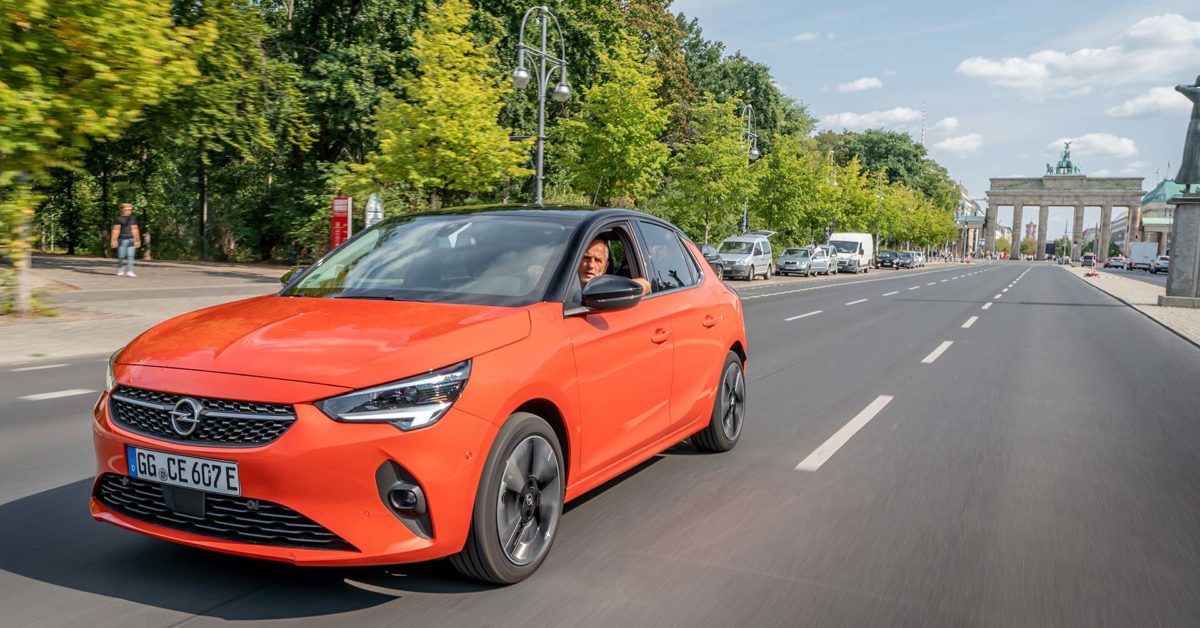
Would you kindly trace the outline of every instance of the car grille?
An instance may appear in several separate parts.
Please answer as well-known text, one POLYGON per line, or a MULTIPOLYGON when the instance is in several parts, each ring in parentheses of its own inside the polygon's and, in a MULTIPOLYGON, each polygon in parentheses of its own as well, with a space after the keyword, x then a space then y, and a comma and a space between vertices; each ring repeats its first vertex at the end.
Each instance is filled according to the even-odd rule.
POLYGON ((259 545, 326 550, 358 551, 355 547, 324 527, 292 509, 267 501, 205 493, 204 516, 195 516, 178 513, 167 507, 161 484, 109 473, 101 477, 94 494, 98 501, 118 513, 140 521, 204 536, 259 545))
POLYGON ((205 446, 250 447, 265 445, 275 440, 295 423, 295 409, 289 405, 202 398, 194 398, 202 407, 199 423, 194 432, 186 436, 179 435, 172 426, 171 411, 183 396, 128 387, 120 385, 111 396, 110 415, 116 424, 131 431, 165 441, 205 446))

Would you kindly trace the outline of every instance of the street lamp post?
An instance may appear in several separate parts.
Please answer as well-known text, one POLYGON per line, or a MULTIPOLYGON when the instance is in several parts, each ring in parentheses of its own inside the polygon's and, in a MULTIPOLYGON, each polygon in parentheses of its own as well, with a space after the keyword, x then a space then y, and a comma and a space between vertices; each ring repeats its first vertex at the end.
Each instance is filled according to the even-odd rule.
MULTIPOLYGON (((742 109, 741 116, 745 123, 745 130, 740 138, 748 143, 748 155, 747 170, 750 164, 759 158, 762 155, 757 147, 757 141, 758 137, 755 131, 753 106, 748 103, 742 109)), ((744 198, 744 204, 741 228, 743 233, 748 232, 748 193, 744 198)))
POLYGON ((535 205, 543 205, 543 166, 545 131, 545 94, 551 77, 556 69, 559 73, 559 80, 552 93, 552 98, 558 102, 565 102, 571 98, 571 91, 567 81, 567 64, 565 56, 565 40, 555 15, 545 6, 536 6, 527 10, 521 22, 517 50, 517 64, 512 74, 512 81, 515 89, 522 89, 530 83, 532 77, 525 65, 525 57, 526 53, 537 57, 537 64, 533 68, 536 73, 538 96, 538 124, 536 140, 536 156, 535 205), (533 13, 537 13, 540 27, 540 47, 530 47, 525 42, 525 27, 528 20, 533 13), (561 57, 553 57, 547 50, 548 24, 552 20, 560 40, 561 57))

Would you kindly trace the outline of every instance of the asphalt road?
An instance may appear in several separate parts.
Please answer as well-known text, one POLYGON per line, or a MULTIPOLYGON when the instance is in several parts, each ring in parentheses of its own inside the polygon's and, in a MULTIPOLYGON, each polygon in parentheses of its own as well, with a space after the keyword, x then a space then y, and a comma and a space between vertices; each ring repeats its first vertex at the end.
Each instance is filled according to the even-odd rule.
POLYGON ((728 454, 702 455, 683 443, 568 507, 553 552, 536 576, 511 588, 489 588, 462 581, 443 563, 373 569, 303 569, 211 554, 155 541, 90 521, 86 509, 92 464, 88 416, 95 392, 34 401, 22 396, 102 387, 104 360, 94 358, 38 370, 0 370, 0 623, 6 626, 198 626, 288 619, 287 625, 446 626, 584 625, 595 626, 1193 626, 1200 624, 1200 350, 1055 266, 1003 262, 746 289, 743 294, 750 338, 750 413, 741 444, 728 454))

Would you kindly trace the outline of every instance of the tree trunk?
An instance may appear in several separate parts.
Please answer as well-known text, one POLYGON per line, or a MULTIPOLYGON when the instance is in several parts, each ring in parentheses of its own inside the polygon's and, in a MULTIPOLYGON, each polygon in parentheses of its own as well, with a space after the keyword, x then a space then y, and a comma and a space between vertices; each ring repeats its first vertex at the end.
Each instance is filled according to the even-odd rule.
POLYGON ((76 245, 78 238, 78 222, 79 216, 78 209, 75 202, 74 189, 74 174, 68 171, 66 174, 67 180, 67 214, 68 218, 67 243, 67 255, 75 255, 76 251, 76 245))
MULTIPOLYGON (((16 289, 14 307, 15 313, 19 315, 27 314, 31 309, 31 290, 29 276, 30 260, 29 255, 28 236, 29 222, 33 212, 26 207, 20 207, 16 210, 14 218, 15 222, 12 228, 10 251, 15 273, 16 289)), ((29 179, 28 174, 22 173, 17 176, 17 184, 13 197, 19 204, 24 205, 32 200, 28 193, 29 179)))
POLYGON ((110 206, 110 182, 108 153, 106 147, 102 154, 100 179, 101 187, 101 194, 100 199, 102 224, 100 225, 101 231, 105 234, 101 242, 101 250, 104 257, 108 256, 110 236, 107 234, 111 229, 111 225, 106 222, 112 218, 112 209, 110 206))

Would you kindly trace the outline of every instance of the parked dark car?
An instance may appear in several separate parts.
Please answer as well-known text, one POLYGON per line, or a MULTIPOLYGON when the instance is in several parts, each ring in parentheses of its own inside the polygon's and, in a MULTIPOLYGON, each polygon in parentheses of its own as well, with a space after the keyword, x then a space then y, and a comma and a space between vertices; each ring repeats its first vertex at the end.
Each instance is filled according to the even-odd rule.
POLYGON ((718 279, 724 279, 724 267, 723 262, 716 248, 716 247, 706 244, 701 246, 701 251, 707 261, 715 273, 718 279))
POLYGON ((877 267, 882 268, 890 268, 899 269, 897 262, 899 255, 896 251, 880 251, 877 256, 877 267))
POLYGON ((917 265, 917 259, 912 252, 901 252, 894 260, 895 268, 915 268, 917 265))

